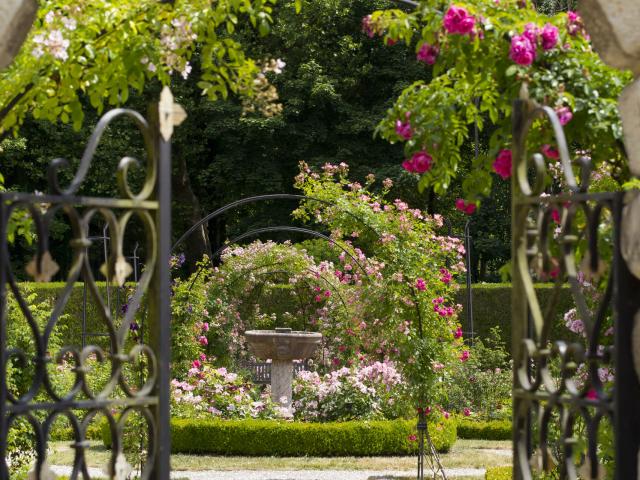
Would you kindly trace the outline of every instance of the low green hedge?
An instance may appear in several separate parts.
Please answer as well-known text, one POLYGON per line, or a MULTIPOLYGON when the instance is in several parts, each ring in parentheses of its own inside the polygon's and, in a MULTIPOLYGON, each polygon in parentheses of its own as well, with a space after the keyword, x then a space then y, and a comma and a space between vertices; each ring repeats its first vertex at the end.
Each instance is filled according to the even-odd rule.
MULTIPOLYGON (((407 455, 417 453, 417 442, 409 437, 416 434, 416 425, 414 420, 363 421, 316 423, 290 422, 271 420, 207 420, 171 419, 172 453, 211 454, 255 456, 352 456, 407 455)), ((441 424, 430 425, 430 435, 438 451, 447 452, 456 441, 456 426, 454 421, 441 424)), ((111 440, 109 428, 105 421, 103 425, 103 443, 109 448, 111 440)))
MULTIPOLYGON (((508 350, 511 351, 511 294, 512 290, 510 282, 505 284, 472 284, 473 316, 475 335, 481 338, 487 337, 491 328, 498 325, 501 330, 503 339, 508 350)), ((556 306, 556 318, 551 330, 551 338, 567 337, 570 333, 564 325, 563 317, 565 312, 574 307, 574 303, 568 285, 560 290, 556 306)), ((543 311, 550 303, 555 286, 554 284, 535 284, 535 291, 543 311)), ((468 329, 466 313, 467 306, 466 287, 462 287, 456 294, 456 302, 463 306, 463 310, 459 317, 465 331, 468 329)))
POLYGON ((512 480, 512 466, 503 466, 501 467, 495 467, 487 469, 485 475, 485 480, 512 480))
POLYGON ((498 440, 510 440, 512 437, 512 421, 506 420, 480 421, 464 418, 460 418, 457 423, 457 434, 458 438, 467 439, 498 440))
MULTIPOLYGON (((500 326, 507 348, 511 349, 511 284, 472 284, 474 328, 477 336, 486 337, 493 326, 500 326)), ((70 343, 77 344, 80 340, 82 312, 83 283, 75 283, 70 299, 64 311, 69 316, 62 322, 66 327, 70 343)), ((557 309, 557 318, 552 331, 552 335, 560 333, 565 337, 568 333, 563 323, 563 314, 574 306, 569 288, 563 288, 560 293, 557 309)), ((53 303, 63 289, 64 284, 59 282, 41 283, 26 282, 21 285, 37 292, 40 298, 53 303)), ((104 328, 97 313, 96 306, 88 294, 87 330, 101 332, 104 328)), ((554 288, 553 284, 535 284, 535 290, 543 309, 548 305, 554 288)), ((456 301, 464 306, 460 318, 466 331, 466 287, 461 287, 456 296, 456 301)), ((112 290, 114 311, 117 303, 121 304, 127 300, 114 287, 112 290)), ((99 289, 104 293, 105 286, 104 282, 98 282, 99 289)))

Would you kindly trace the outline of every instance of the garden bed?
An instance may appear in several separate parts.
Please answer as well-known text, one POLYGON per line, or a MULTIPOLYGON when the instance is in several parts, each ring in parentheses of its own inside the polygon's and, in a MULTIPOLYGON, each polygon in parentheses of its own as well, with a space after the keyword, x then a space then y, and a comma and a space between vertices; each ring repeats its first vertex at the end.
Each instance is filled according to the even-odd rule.
MULTIPOLYGON (((322 423, 287 422, 271 420, 205 420, 173 419, 171 423, 172 445, 172 453, 185 453, 260 456, 367 456, 390 455, 411 455, 417 452, 418 443, 415 439, 416 425, 414 420, 332 422, 322 423)), ((456 440, 456 427, 454 421, 430 425, 430 434, 436 448, 441 452, 448 452, 456 440)), ((103 428, 103 442, 106 446, 110 445, 110 433, 106 423, 103 428)))

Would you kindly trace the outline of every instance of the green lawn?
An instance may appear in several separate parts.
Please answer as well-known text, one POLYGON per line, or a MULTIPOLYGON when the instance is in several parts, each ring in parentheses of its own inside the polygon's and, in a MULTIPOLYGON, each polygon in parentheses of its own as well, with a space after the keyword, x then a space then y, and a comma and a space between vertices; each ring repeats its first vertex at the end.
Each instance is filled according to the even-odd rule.
MULTIPOLYGON (((329 458, 307 457, 235 457, 177 454, 172 456, 172 466, 175 471, 186 470, 194 471, 203 470, 369 470, 413 470, 416 465, 416 457, 335 457, 329 458)), ((506 455, 511 446, 509 441, 458 440, 450 452, 441 456, 443 465, 447 468, 483 468, 510 464, 511 458, 506 455)), ((72 465, 74 450, 69 446, 69 442, 54 442, 49 457, 50 465, 72 465)), ((108 461, 110 452, 97 442, 93 442, 92 446, 87 455, 89 467, 103 467, 108 461)), ((465 480, 462 476, 456 480, 465 480)))

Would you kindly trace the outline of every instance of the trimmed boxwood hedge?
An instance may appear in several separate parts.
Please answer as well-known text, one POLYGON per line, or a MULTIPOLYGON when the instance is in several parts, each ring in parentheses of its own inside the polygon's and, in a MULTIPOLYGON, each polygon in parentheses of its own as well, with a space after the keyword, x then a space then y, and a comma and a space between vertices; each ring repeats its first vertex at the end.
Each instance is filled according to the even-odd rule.
MULTIPOLYGON (((475 335, 481 338, 487 337, 491 328, 498 325, 501 330, 503 339, 508 350, 511 351, 511 284, 472 284, 473 316, 475 335)), ((566 338, 570 333, 564 325, 563 318, 565 312, 575 306, 570 291, 569 286, 561 288, 556 309, 556 321, 552 324, 551 338, 566 338)), ((535 291, 543 311, 550 302, 555 284, 535 284, 535 291)), ((464 329, 468 329, 466 313, 467 302, 466 295, 466 287, 462 287, 456 294, 456 302, 463 305, 463 310, 459 317, 464 329)))
MULTIPOLYGON (((354 456, 409 455, 417 452, 417 442, 409 437, 417 432, 415 420, 361 421, 314 423, 292 422, 250 419, 242 420, 209 420, 171 419, 172 453, 209 454, 255 456, 354 456)), ((456 422, 449 421, 436 425, 430 425, 430 435, 437 449, 442 452, 448 452, 456 439, 456 422)), ((110 447, 110 432, 106 421, 103 425, 103 444, 110 447)))
MULTIPOLYGON (((477 336, 486 337, 492 327, 497 326, 501 328, 503 339, 510 350, 511 344, 511 284, 474 284, 472 288, 473 298, 474 327, 477 336)), ((69 317, 61 323, 67 326, 67 334, 71 344, 79 342, 81 330, 83 283, 75 283, 70 299, 65 309, 69 317)), ((561 289, 557 312, 557 319, 551 333, 566 336, 568 332, 562 322, 563 313, 573 307, 573 302, 568 288, 561 289)), ((27 286, 33 291, 39 294, 40 298, 54 302, 64 286, 62 282, 39 283, 24 282, 21 286, 27 286)), ((100 324, 95 305, 89 296, 87 319, 87 331, 101 331, 105 328, 100 324)), ((536 284, 535 289, 542 307, 548 305, 554 286, 550 284, 536 284)), ((466 330, 466 288, 462 286, 455 297, 457 302, 464 306, 460 319, 466 330)), ((104 282, 98 282, 99 289, 104 290, 104 282)))
MULTIPOLYGON (((473 320, 476 336, 485 337, 489 335, 489 330, 496 325, 500 327, 507 348, 511 349, 511 283, 483 283, 472 285, 473 299, 473 320)), ((67 325, 67 334, 72 343, 79 342, 82 325, 82 283, 76 283, 71 293, 71 297, 65 309, 68 318, 61 323, 67 325)), ((24 282, 23 285, 38 293, 41 299, 48 299, 53 303, 60 293, 65 284, 60 282, 40 283, 24 282)), ((568 288, 563 288, 560 293, 557 311, 558 315, 552 333, 561 333, 566 337, 567 331, 562 321, 563 313, 573 307, 573 302, 568 288)), ((89 294, 87 318, 87 331, 101 331, 105 329, 100 323, 95 307, 89 294)), ((550 284, 537 284, 535 287, 538 298, 543 308, 548 305, 554 286, 550 284)), ((456 302, 466 308, 466 287, 461 287, 456 296, 456 302)), ((467 322, 464 309, 460 317, 463 326, 467 322)), ((104 290, 104 282, 98 282, 99 289, 104 290)))
POLYGON ((485 480, 512 480, 512 466, 504 466, 502 467, 495 467, 487 469, 485 475, 485 480))
POLYGON ((458 420, 457 425, 457 434, 458 438, 467 439, 498 440, 511 440, 512 436, 512 423, 508 420, 502 420, 480 421, 469 419, 463 417, 458 420))

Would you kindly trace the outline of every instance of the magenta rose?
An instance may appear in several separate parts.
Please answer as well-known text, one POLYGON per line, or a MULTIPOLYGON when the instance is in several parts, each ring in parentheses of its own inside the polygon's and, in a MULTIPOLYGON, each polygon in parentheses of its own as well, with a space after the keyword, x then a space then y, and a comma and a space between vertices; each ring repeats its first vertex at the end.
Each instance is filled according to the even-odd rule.
POLYGON ((516 35, 511 38, 510 58, 519 65, 528 66, 532 64, 536 57, 536 47, 525 35, 516 35))
POLYGON ((433 159, 426 151, 421 151, 414 154, 411 159, 413 163, 416 172, 421 174, 431 169, 432 165, 433 159))
POLYGON ((512 174, 512 154, 511 150, 501 150, 492 165, 494 171, 504 179, 509 178, 512 174))
POLYGON ((398 136, 399 136, 405 140, 409 140, 413 134, 410 122, 409 121, 409 116, 407 113, 405 123, 400 120, 396 120, 396 126, 395 130, 398 136))
POLYGON ((465 8, 452 5, 448 10, 445 15, 443 22, 445 30, 450 34, 456 34, 465 35, 471 33, 475 26, 475 18, 471 15, 468 12, 465 8))
POLYGON ((439 53, 439 47, 425 43, 421 45, 416 57, 418 61, 421 61, 429 65, 435 64, 437 57, 439 53))
POLYGON ((472 202, 467 203, 467 202, 462 199, 457 199, 455 203, 455 205, 456 209, 467 215, 470 215, 474 213, 476 209, 476 204, 472 202))
POLYGON ((551 24, 547 23, 542 30, 541 34, 542 44, 542 48, 546 51, 550 50, 556 47, 558 43, 559 37, 559 33, 558 28, 551 24))
POLYGON ((543 153, 547 158, 556 160, 559 159, 559 154, 558 150, 547 144, 544 144, 541 148, 542 153, 543 153))

